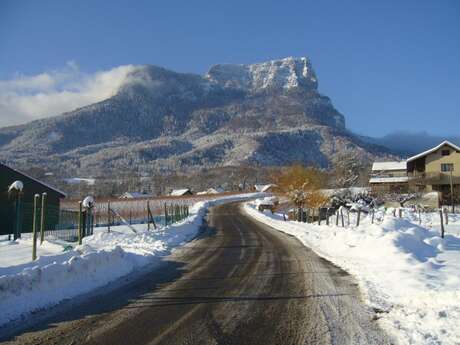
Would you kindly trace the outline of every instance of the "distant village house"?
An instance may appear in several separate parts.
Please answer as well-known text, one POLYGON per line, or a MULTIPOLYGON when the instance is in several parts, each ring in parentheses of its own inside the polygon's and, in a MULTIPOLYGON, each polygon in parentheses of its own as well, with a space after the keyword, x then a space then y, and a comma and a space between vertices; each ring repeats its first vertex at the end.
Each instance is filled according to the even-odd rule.
POLYGON ((219 194, 225 192, 223 188, 217 187, 215 188, 210 188, 204 191, 198 192, 197 195, 202 195, 219 194))
POLYGON ((120 196, 120 199, 133 199, 146 198, 153 197, 151 196, 153 195, 140 192, 125 192, 124 194, 120 196))
POLYGON ((186 189, 176 189, 171 191, 170 196, 184 196, 193 195, 192 191, 188 188, 184 188, 186 189))

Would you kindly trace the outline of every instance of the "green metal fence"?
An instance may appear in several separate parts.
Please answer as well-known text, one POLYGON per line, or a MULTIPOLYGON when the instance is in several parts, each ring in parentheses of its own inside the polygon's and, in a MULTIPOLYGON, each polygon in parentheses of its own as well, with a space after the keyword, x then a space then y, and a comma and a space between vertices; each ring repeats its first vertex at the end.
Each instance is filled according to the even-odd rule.
MULTIPOLYGON (((79 210, 72 210, 60 209, 59 206, 46 204, 46 197, 37 197, 37 203, 25 202, 21 202, 20 207, 17 207, 17 203, 13 201, 11 205, 11 211, 8 216, 14 218, 14 226, 7 234, 13 235, 13 238, 20 237, 22 233, 33 233, 34 229, 34 216, 35 218, 35 230, 37 234, 37 238, 42 241, 46 238, 58 239, 70 242, 75 242, 84 237, 92 234, 94 226, 102 225, 98 223, 100 217, 100 213, 89 210, 83 209, 81 215, 79 210), (81 237, 79 235, 81 228, 81 237)), ((139 220, 129 217, 129 221, 122 217, 119 212, 105 212, 108 216, 105 226, 121 225, 128 221, 130 225, 134 222, 147 222, 149 230, 151 222, 156 229, 156 223, 163 222, 165 226, 181 221, 189 216, 189 206, 180 204, 164 204, 164 214, 154 216, 148 207, 148 214, 147 219, 143 218, 139 220), (117 215, 120 219, 117 223, 117 215)))
POLYGON ((164 206, 164 216, 165 226, 182 220, 189 216, 189 206, 187 205, 173 204, 169 204, 169 205, 165 203, 164 206))
MULTIPOLYGON (((12 203, 8 217, 14 218, 14 227, 4 234, 14 238, 19 237, 24 233, 32 233, 34 228, 34 213, 35 215, 35 227, 37 232, 37 237, 40 241, 46 238, 58 239, 70 242, 74 242, 78 240, 79 226, 79 211, 62 209, 55 205, 46 205, 46 199, 43 204, 41 197, 34 211, 34 203, 28 202, 22 202, 18 208, 16 202, 12 203), (43 227, 43 234, 40 232, 43 227)), ((94 216, 88 217, 84 211, 82 215, 83 229, 82 237, 92 234, 94 216)))
POLYGON ((46 228, 45 235, 46 238, 54 238, 70 242, 76 242, 78 239, 79 212, 72 210, 59 210, 59 220, 53 228, 46 228))

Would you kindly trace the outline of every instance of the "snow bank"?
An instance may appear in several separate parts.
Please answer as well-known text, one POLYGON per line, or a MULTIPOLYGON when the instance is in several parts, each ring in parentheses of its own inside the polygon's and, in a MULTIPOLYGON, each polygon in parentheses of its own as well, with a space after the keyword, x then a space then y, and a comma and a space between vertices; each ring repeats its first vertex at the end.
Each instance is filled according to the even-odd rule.
MULTIPOLYGON (((346 228, 284 221, 282 215, 257 212, 253 204, 245 204, 245 211, 258 220, 286 233, 296 236, 301 242, 319 254, 343 268, 356 277, 364 294, 364 300, 378 311, 380 324, 402 344, 460 344, 460 237, 448 234, 444 240, 440 238, 438 229, 421 226, 411 221, 409 215, 405 218, 396 218, 389 214, 379 214, 381 222, 372 225, 369 217, 364 216, 360 226, 346 228)), ((454 226, 460 224, 460 219, 453 217, 450 223, 454 226)))
MULTIPOLYGON (((208 201, 196 203, 191 209, 189 217, 181 222, 153 231, 148 231, 145 225, 134 225, 137 234, 126 226, 112 227, 109 234, 105 228, 95 229, 95 234, 84 239, 83 244, 63 253, 63 246, 46 242, 42 245, 49 250, 47 254, 40 257, 36 261, 15 265, 14 263, 25 259, 21 258, 7 257, 13 265, 6 265, 0 266, 0 326, 33 311, 49 307, 58 303, 63 300, 77 296, 103 286, 146 265, 155 265, 160 263, 162 257, 169 254, 176 247, 181 245, 195 237, 208 207, 221 203, 246 199, 258 194, 247 194, 223 197, 208 201)), ((14 251, 18 256, 25 255, 30 256, 31 239, 24 239, 17 242, 2 243, 0 250, 18 245, 28 248, 26 255, 20 251, 14 251)), ((10 250, 10 256, 16 255, 10 250)))

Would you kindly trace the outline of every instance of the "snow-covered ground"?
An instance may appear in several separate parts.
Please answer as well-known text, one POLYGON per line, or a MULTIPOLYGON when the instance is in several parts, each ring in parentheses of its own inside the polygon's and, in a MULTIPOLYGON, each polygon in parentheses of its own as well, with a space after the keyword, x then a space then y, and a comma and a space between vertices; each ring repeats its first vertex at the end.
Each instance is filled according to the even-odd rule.
MULTIPOLYGON (((376 212, 376 224, 371 224, 370 217, 363 216, 360 227, 352 226, 345 228, 335 226, 335 217, 331 219, 331 226, 284 221, 281 214, 261 213, 255 209, 254 203, 247 203, 244 208, 248 214, 274 228, 297 237, 302 243, 349 272, 357 278, 364 295, 364 300, 378 311, 380 325, 403 344, 460 344, 460 232, 460 217, 451 215, 446 230, 446 237, 441 240, 439 229, 439 214, 434 213, 422 215, 422 227, 418 223, 418 215, 407 210, 402 218, 393 217, 392 210, 376 212)), ((356 224, 356 214, 352 214, 350 224, 356 224)))
MULTIPOLYGON (((32 255, 32 241, 29 235, 24 233, 23 238, 13 241, 0 241, 0 275, 6 274, 7 268, 27 263, 31 261, 32 255)), ((41 245, 37 245, 37 255, 41 257, 61 253, 65 247, 62 245, 46 241, 41 245)))
POLYGON ((66 242, 46 242, 38 246, 39 259, 31 262, 32 240, 26 234, 22 240, 0 242, 0 325, 16 319, 33 311, 54 305, 63 300, 77 296, 103 286, 146 265, 155 265, 160 263, 162 257, 169 254, 176 247, 181 245, 195 237, 207 208, 219 203, 240 200, 252 197, 258 194, 247 194, 222 197, 198 203, 191 208, 189 217, 181 222, 155 230, 147 231, 147 225, 134 225, 136 233, 126 226, 111 227, 110 234, 106 228, 97 228, 94 235, 84 238, 83 244, 65 251, 66 242))

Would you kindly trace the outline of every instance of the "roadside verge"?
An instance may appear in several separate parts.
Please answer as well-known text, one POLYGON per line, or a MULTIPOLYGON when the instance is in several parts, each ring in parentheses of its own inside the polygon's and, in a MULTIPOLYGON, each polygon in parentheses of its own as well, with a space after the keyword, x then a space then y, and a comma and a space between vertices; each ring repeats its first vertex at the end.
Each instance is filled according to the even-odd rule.
POLYGON ((360 286, 365 302, 377 312, 380 325, 403 344, 459 344, 460 332, 458 325, 460 321, 460 237, 448 234, 443 240, 436 229, 425 228, 408 220, 389 216, 380 224, 372 224, 369 216, 363 218, 360 226, 341 227, 335 226, 331 220, 331 226, 285 221, 281 214, 262 213, 257 210, 254 203, 245 203, 244 208, 245 212, 257 220, 275 229, 294 236, 319 255, 327 259, 355 276, 360 286))

